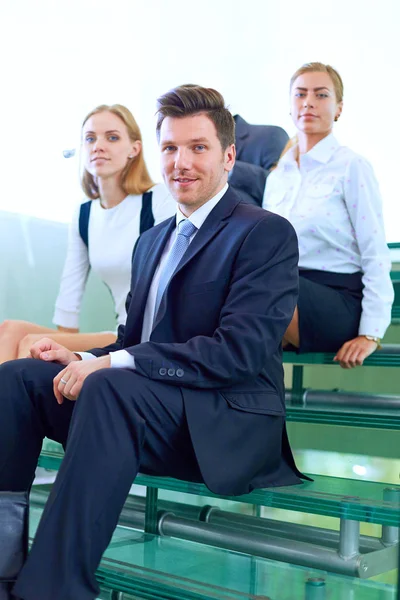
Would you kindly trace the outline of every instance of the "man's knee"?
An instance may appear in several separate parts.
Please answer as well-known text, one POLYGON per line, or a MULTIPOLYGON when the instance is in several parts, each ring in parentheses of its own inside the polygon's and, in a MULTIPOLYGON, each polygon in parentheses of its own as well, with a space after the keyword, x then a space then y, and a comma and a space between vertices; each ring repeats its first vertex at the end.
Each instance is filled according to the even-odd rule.
POLYGON ((11 382, 20 377, 26 382, 31 382, 34 384, 39 385, 47 381, 51 381, 63 367, 55 363, 47 363, 43 361, 32 359, 20 359, 8 361, 0 365, 0 395, 4 382, 11 382))
MULTIPOLYGON (((37 366, 32 359, 26 359, 22 360, 11 360, 0 365, 0 412, 4 415, 4 411, 10 409, 14 412, 25 411, 27 396, 24 392, 24 387, 28 392, 30 397, 29 390, 30 386, 38 381, 42 390, 43 384, 43 374, 38 380, 37 375, 37 366)), ((50 375, 50 382, 52 380, 50 375)))
POLYGON ((141 380, 147 380, 133 371, 128 371, 124 369, 112 368, 105 368, 94 372, 87 376, 83 385, 82 390, 106 389, 107 387, 110 389, 119 389, 122 381, 129 379, 129 382, 135 390, 140 384, 141 380))
POLYGON ((21 371, 21 368, 26 361, 16 360, 10 360, 0 365, 0 378, 7 377, 13 377, 21 371))
POLYGON ((123 370, 115 368, 106 368, 94 372, 87 376, 82 387, 78 400, 81 404, 86 403, 92 407, 101 403, 102 399, 106 404, 110 405, 121 400, 125 401, 129 399, 130 405, 134 406, 136 399, 139 403, 144 398, 148 397, 147 388, 149 380, 132 371, 123 370))
POLYGON ((107 390, 112 390, 115 377, 115 373, 116 369, 107 368, 101 369, 90 374, 85 378, 79 396, 76 403, 81 406, 84 404, 92 405, 96 406, 105 396, 104 392, 107 390))
POLYGON ((83 384, 82 390, 90 390, 104 387, 105 384, 110 381, 112 382, 115 376, 116 369, 109 368, 105 368, 94 372, 88 375, 85 380, 83 384))

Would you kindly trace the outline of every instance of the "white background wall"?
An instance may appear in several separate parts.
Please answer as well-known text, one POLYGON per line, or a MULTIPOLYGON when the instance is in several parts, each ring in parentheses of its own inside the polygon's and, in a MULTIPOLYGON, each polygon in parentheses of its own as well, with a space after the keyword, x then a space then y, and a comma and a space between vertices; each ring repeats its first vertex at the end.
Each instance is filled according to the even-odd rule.
POLYGON ((0 174, 1 178, 0 209, 61 221, 68 221, 74 206, 83 198, 78 185, 78 159, 63 159, 62 150, 79 146, 80 125, 85 114, 97 104, 119 102, 127 105, 138 119, 144 136, 146 157, 154 179, 159 180, 154 114, 156 97, 175 85, 190 82, 215 87, 221 91, 234 112, 239 112, 248 122, 281 125, 292 135, 294 131, 288 112, 288 84, 291 75, 302 63, 315 60, 330 63, 338 69, 344 79, 345 105, 342 117, 336 127, 336 134, 340 141, 363 154, 372 162, 381 186, 388 241, 400 241, 399 164, 399 113, 400 83, 399 60, 400 2, 396 0, 310 0, 304 3, 293 0, 216 0, 112 0, 2 0, 0 7, 1 90, 0 97, 0 174))

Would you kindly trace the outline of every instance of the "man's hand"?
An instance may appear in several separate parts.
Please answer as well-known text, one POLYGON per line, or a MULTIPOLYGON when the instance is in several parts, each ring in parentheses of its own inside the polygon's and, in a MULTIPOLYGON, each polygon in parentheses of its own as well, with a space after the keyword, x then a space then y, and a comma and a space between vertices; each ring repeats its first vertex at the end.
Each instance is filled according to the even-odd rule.
POLYGON ((64 397, 73 401, 77 400, 86 377, 90 374, 98 370, 105 368, 109 368, 111 365, 110 355, 106 355, 92 360, 88 360, 77 362, 72 362, 54 378, 53 383, 54 394, 58 403, 62 404, 64 400, 64 397))
POLYGON ((73 361, 80 361, 81 359, 75 354, 63 346, 49 338, 45 337, 40 340, 31 346, 28 357, 49 362, 56 362, 63 365, 67 365, 73 361))
POLYGON ((362 365, 365 359, 377 349, 377 343, 371 340, 366 339, 366 337, 361 335, 347 342, 345 342, 336 355, 333 360, 339 362, 341 367, 348 369, 362 365))

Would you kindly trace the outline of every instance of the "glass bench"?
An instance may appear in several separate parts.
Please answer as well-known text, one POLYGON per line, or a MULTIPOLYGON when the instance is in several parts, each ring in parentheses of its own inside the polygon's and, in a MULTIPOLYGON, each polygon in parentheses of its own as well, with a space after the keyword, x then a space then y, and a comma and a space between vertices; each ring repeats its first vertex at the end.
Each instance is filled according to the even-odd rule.
MULTIPOLYGON (((329 365, 340 368, 338 364, 333 361, 334 353, 311 353, 299 354, 292 352, 283 352, 283 362, 292 366, 292 389, 286 391, 287 420, 295 422, 315 423, 335 425, 342 425, 380 429, 400 429, 400 398, 395 396, 376 396, 360 393, 351 393, 339 391, 307 390, 304 386, 304 366, 329 365)), ((370 366, 377 367, 400 367, 400 344, 384 344, 381 350, 375 352, 365 360, 363 368, 370 366)))
MULTIPOLYGON (((97 572, 97 578, 105 598, 111 589, 110 600, 123 600, 122 594, 126 593, 137 598, 175 600, 290 600, 298 599, 315 600, 382 600, 395 600, 395 586, 330 574, 320 570, 299 567, 188 541, 161 537, 118 526, 97 572)), ((30 538, 34 536, 42 509, 33 505, 31 509, 30 538)))
MULTIPOLYGON (((317 475, 311 475, 314 481, 295 486, 280 487, 255 490, 242 496, 223 496, 212 493, 205 485, 163 477, 157 477, 139 474, 134 483, 146 487, 146 496, 143 520, 144 532, 151 534, 162 534, 242 551, 247 553, 327 570, 363 578, 372 576, 396 568, 400 520, 400 487, 386 484, 317 475), (326 541, 322 529, 318 540, 318 528, 308 528, 311 534, 292 530, 292 539, 284 533, 285 525, 280 523, 281 532, 275 531, 272 535, 265 520, 257 518, 251 523, 240 524, 234 516, 228 523, 214 523, 210 517, 213 507, 204 506, 200 515, 191 519, 183 518, 174 510, 166 516, 158 501, 159 489, 185 494, 249 504, 258 507, 269 507, 320 515, 335 517, 340 520, 340 530, 335 541, 336 547, 326 541), (369 538, 364 541, 360 535, 360 522, 382 524, 382 538, 369 538), (310 535, 316 539, 310 541, 310 535)), ((62 459, 62 453, 42 452, 39 465, 49 469, 57 469, 62 459)))
MULTIPOLYGON (((307 481, 299 485, 282 487, 274 487, 255 490, 248 494, 240 496, 222 496, 214 494, 203 484, 188 482, 166 477, 156 477, 148 475, 140 474, 135 478, 135 483, 155 490, 160 489, 214 498, 218 498, 261 506, 265 506, 334 517, 341 519, 370 523, 380 524, 385 526, 400 527, 400 487, 381 483, 310 474, 312 482, 307 481)), ((58 470, 62 459, 62 453, 43 451, 39 460, 39 466, 49 469, 58 470)))
POLYGON ((394 300, 392 307, 391 322, 393 324, 400 324, 400 270, 391 270, 391 278, 394 288, 395 295, 394 300))

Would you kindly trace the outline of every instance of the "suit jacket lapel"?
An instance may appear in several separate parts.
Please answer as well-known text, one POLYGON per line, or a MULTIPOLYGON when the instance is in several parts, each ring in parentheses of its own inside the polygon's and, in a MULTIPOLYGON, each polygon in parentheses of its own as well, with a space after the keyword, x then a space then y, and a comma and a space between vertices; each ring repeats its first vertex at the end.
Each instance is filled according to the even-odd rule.
POLYGON ((142 330, 143 318, 150 287, 157 267, 160 261, 165 246, 176 224, 176 217, 174 216, 159 233, 153 242, 144 260, 144 268, 138 277, 140 277, 136 282, 135 288, 132 292, 132 297, 131 306, 135 307, 135 311, 129 310, 126 325, 126 333, 125 337, 132 332, 134 336, 137 336, 139 342, 142 330))

